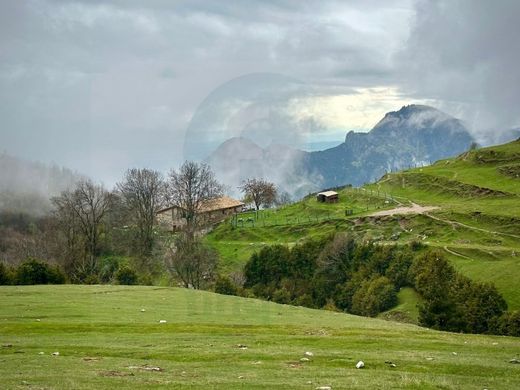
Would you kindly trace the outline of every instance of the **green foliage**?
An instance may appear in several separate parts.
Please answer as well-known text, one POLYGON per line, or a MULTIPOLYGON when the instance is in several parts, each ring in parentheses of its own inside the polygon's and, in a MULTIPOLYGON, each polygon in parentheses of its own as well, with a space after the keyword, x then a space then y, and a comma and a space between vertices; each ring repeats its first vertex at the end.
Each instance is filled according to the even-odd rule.
POLYGON ((245 265, 244 272, 246 280, 245 287, 251 287, 258 284, 268 284, 272 282, 278 282, 284 277, 288 276, 288 271, 289 267, 288 260, 290 256, 290 251, 286 246, 278 245, 267 247, 262 248, 259 253, 254 253, 251 257, 250 261, 245 265))
POLYGON ((419 321, 421 325, 437 329, 453 331, 461 331, 473 333, 484 333, 496 330, 496 321, 508 307, 505 301, 492 284, 474 282, 459 274, 455 270, 440 253, 429 252, 416 260, 410 271, 415 283, 416 289, 426 301, 420 307, 419 321))
POLYGON ((9 285, 13 283, 13 276, 11 271, 4 263, 0 261, 0 285, 9 285))
POLYGON ((86 276, 83 281, 83 284, 91 285, 95 285, 100 284, 100 279, 98 275, 96 274, 90 274, 86 276))
POLYGON ((137 284, 138 280, 138 276, 135 270, 131 268, 128 266, 123 266, 118 270, 116 274, 116 278, 119 284, 124 285, 133 285, 137 284))
POLYGON ((495 318, 494 323, 491 324, 491 333, 506 335, 511 336, 520 337, 520 311, 514 311, 512 312, 506 312, 501 317, 495 318))
POLYGON ((282 304, 287 304, 291 303, 292 299, 291 294, 286 289, 282 288, 281 288, 274 291, 272 298, 273 301, 282 304))
POLYGON ((395 287, 389 279, 383 276, 374 276, 372 279, 364 280, 353 296, 352 301, 352 313, 372 317, 383 311, 389 309, 397 304, 397 296, 395 287))
POLYGON ((435 251, 431 251, 419 257, 414 263, 410 269, 410 277, 414 282, 415 289, 426 299, 431 300, 447 300, 449 293, 449 287, 453 281, 456 273, 454 269, 440 252, 435 251))
POLYGON ((15 283, 21 285, 50 284, 61 284, 65 283, 65 277, 58 267, 52 267, 46 263, 35 259, 29 258, 18 267, 15 274, 15 283))
POLYGON ((219 276, 216 281, 214 291, 219 294, 228 295, 238 295, 238 290, 237 288, 230 278, 226 276, 219 276))
POLYGON ((412 257, 410 251, 392 246, 379 246, 368 244, 359 244, 351 236, 344 234, 337 234, 327 239, 313 240, 297 245, 290 249, 284 246, 263 247, 259 252, 253 254, 250 260, 245 266, 246 287, 250 287, 255 296, 267 298, 279 303, 290 303, 301 306, 314 307, 328 307, 373 316, 397 303, 395 281, 399 286, 407 283, 407 276, 412 257), (353 299, 356 293, 356 305, 353 310, 353 299), (384 276, 388 270, 389 276, 384 276))
POLYGON ((398 252, 389 265, 386 271, 386 275, 395 286, 397 290, 405 286, 412 285, 413 282, 409 280, 408 273, 409 275, 409 270, 413 262, 413 255, 408 252, 398 252))
POLYGON ((120 264, 120 258, 114 256, 105 257, 100 260, 99 269, 100 267, 99 274, 99 280, 104 283, 108 283, 112 281, 115 277, 117 271, 118 271, 120 264))

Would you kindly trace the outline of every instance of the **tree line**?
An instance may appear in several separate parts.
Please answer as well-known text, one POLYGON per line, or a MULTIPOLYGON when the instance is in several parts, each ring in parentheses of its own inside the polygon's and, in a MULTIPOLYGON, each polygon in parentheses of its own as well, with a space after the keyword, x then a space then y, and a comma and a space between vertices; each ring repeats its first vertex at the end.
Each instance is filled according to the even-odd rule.
MULTIPOLYGON (((104 283, 117 280, 117 272, 124 268, 127 274, 135 273, 134 277, 120 279, 136 283, 149 284, 167 273, 185 287, 205 288, 214 280, 218 257, 215 251, 203 244, 199 233, 206 221, 198 216, 205 202, 223 195, 224 187, 218 182, 209 166, 205 164, 187 161, 178 169, 172 169, 165 178, 159 171, 143 168, 129 169, 111 191, 89 179, 81 179, 71 188, 52 198, 52 212, 40 218, 17 212, 0 212, 0 262, 16 267, 25 260, 32 259, 59 266, 68 281, 75 283, 104 283), (156 225, 156 212, 168 206, 182 207, 186 223, 184 229, 173 236, 163 231, 156 225)), ((276 188, 273 184, 261 179, 247 179, 240 188, 245 200, 258 208, 272 205, 277 195, 276 188)))
POLYGON ((251 295, 280 303, 337 310, 365 316, 375 316, 397 305, 397 292, 404 287, 412 287, 420 294, 419 315, 419 324, 434 329, 458 332, 502 334, 520 336, 520 312, 509 312, 505 301, 493 285, 473 281, 457 272, 440 252, 426 249, 419 243, 413 243, 409 246, 392 246, 358 242, 348 235, 339 233, 334 236, 318 240, 311 240, 290 248, 282 245, 268 246, 253 254, 244 267, 245 282, 242 289, 233 287, 229 280, 222 280, 217 283, 216 292, 251 295))

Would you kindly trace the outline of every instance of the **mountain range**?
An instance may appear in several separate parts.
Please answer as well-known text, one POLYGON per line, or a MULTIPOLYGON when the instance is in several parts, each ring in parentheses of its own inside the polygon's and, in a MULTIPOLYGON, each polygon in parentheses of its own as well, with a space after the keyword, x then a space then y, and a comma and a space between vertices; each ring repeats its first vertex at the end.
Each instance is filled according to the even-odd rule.
POLYGON ((364 133, 351 131, 347 133, 345 141, 339 145, 322 151, 307 152, 276 144, 263 148, 244 138, 232 138, 220 145, 206 160, 216 172, 219 179, 232 189, 237 187, 241 181, 249 177, 262 177, 277 184, 281 190, 288 192, 297 198, 317 190, 349 184, 358 185, 376 180, 387 172, 415 166, 426 165, 437 160, 459 154, 467 150, 475 140, 461 121, 430 106, 418 105, 407 105, 396 111, 387 113, 369 132, 364 133))

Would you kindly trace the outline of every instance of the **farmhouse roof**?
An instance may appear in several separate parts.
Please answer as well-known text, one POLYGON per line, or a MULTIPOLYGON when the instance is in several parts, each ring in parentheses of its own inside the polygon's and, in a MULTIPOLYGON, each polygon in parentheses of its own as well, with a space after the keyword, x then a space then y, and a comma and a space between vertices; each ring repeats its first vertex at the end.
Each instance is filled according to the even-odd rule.
POLYGON ((216 199, 211 199, 203 203, 200 212, 208 212, 212 211, 232 208, 242 206, 244 205, 244 203, 226 196, 215 198, 216 199))
POLYGON ((318 193, 318 195, 322 195, 326 197, 330 197, 333 196, 338 195, 338 193, 334 191, 326 191, 318 193))
MULTIPOLYGON (((199 213, 203 213, 232 208, 242 206, 244 205, 244 203, 226 196, 218 197, 219 198, 210 199, 202 203, 199 213)), ((156 213, 162 213, 170 210, 174 208, 183 208, 178 206, 171 206, 160 210, 156 213)))

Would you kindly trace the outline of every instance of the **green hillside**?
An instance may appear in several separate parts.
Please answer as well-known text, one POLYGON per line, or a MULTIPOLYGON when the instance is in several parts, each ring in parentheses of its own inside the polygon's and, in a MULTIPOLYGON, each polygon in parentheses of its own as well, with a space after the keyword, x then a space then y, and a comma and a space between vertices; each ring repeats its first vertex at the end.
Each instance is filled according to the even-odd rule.
POLYGON ((336 204, 319 204, 312 194, 300 202, 278 209, 240 215, 239 219, 221 224, 206 238, 219 252, 222 259, 221 271, 225 273, 240 270, 251 254, 262 246, 277 243, 292 245, 307 238, 328 235, 338 231, 348 231, 357 237, 383 243, 404 243, 419 241, 429 246, 442 249, 459 271, 476 280, 493 282, 506 299, 511 309, 520 309, 520 292, 517 288, 518 270, 520 266, 520 140, 504 145, 473 150, 455 158, 440 161, 430 166, 386 175, 379 182, 360 188, 344 188, 339 190, 340 202, 336 204), (435 206, 439 208, 420 214, 398 214, 373 217, 374 212, 414 204, 425 206, 435 206), (346 215, 346 210, 352 210, 353 215, 346 215))
POLYGON ((312 389, 330 385, 332 389, 359 388, 456 389, 511 389, 520 387, 520 365, 509 362, 519 358, 519 341, 515 338, 438 332, 414 326, 332 312, 281 305, 268 302, 176 288, 65 285, 49 286, 0 287, 0 371, 3 389, 92 389, 168 388, 205 389, 312 389), (354 368, 359 359, 365 363, 365 369, 354 368), (303 361, 305 351, 314 354, 303 361))

